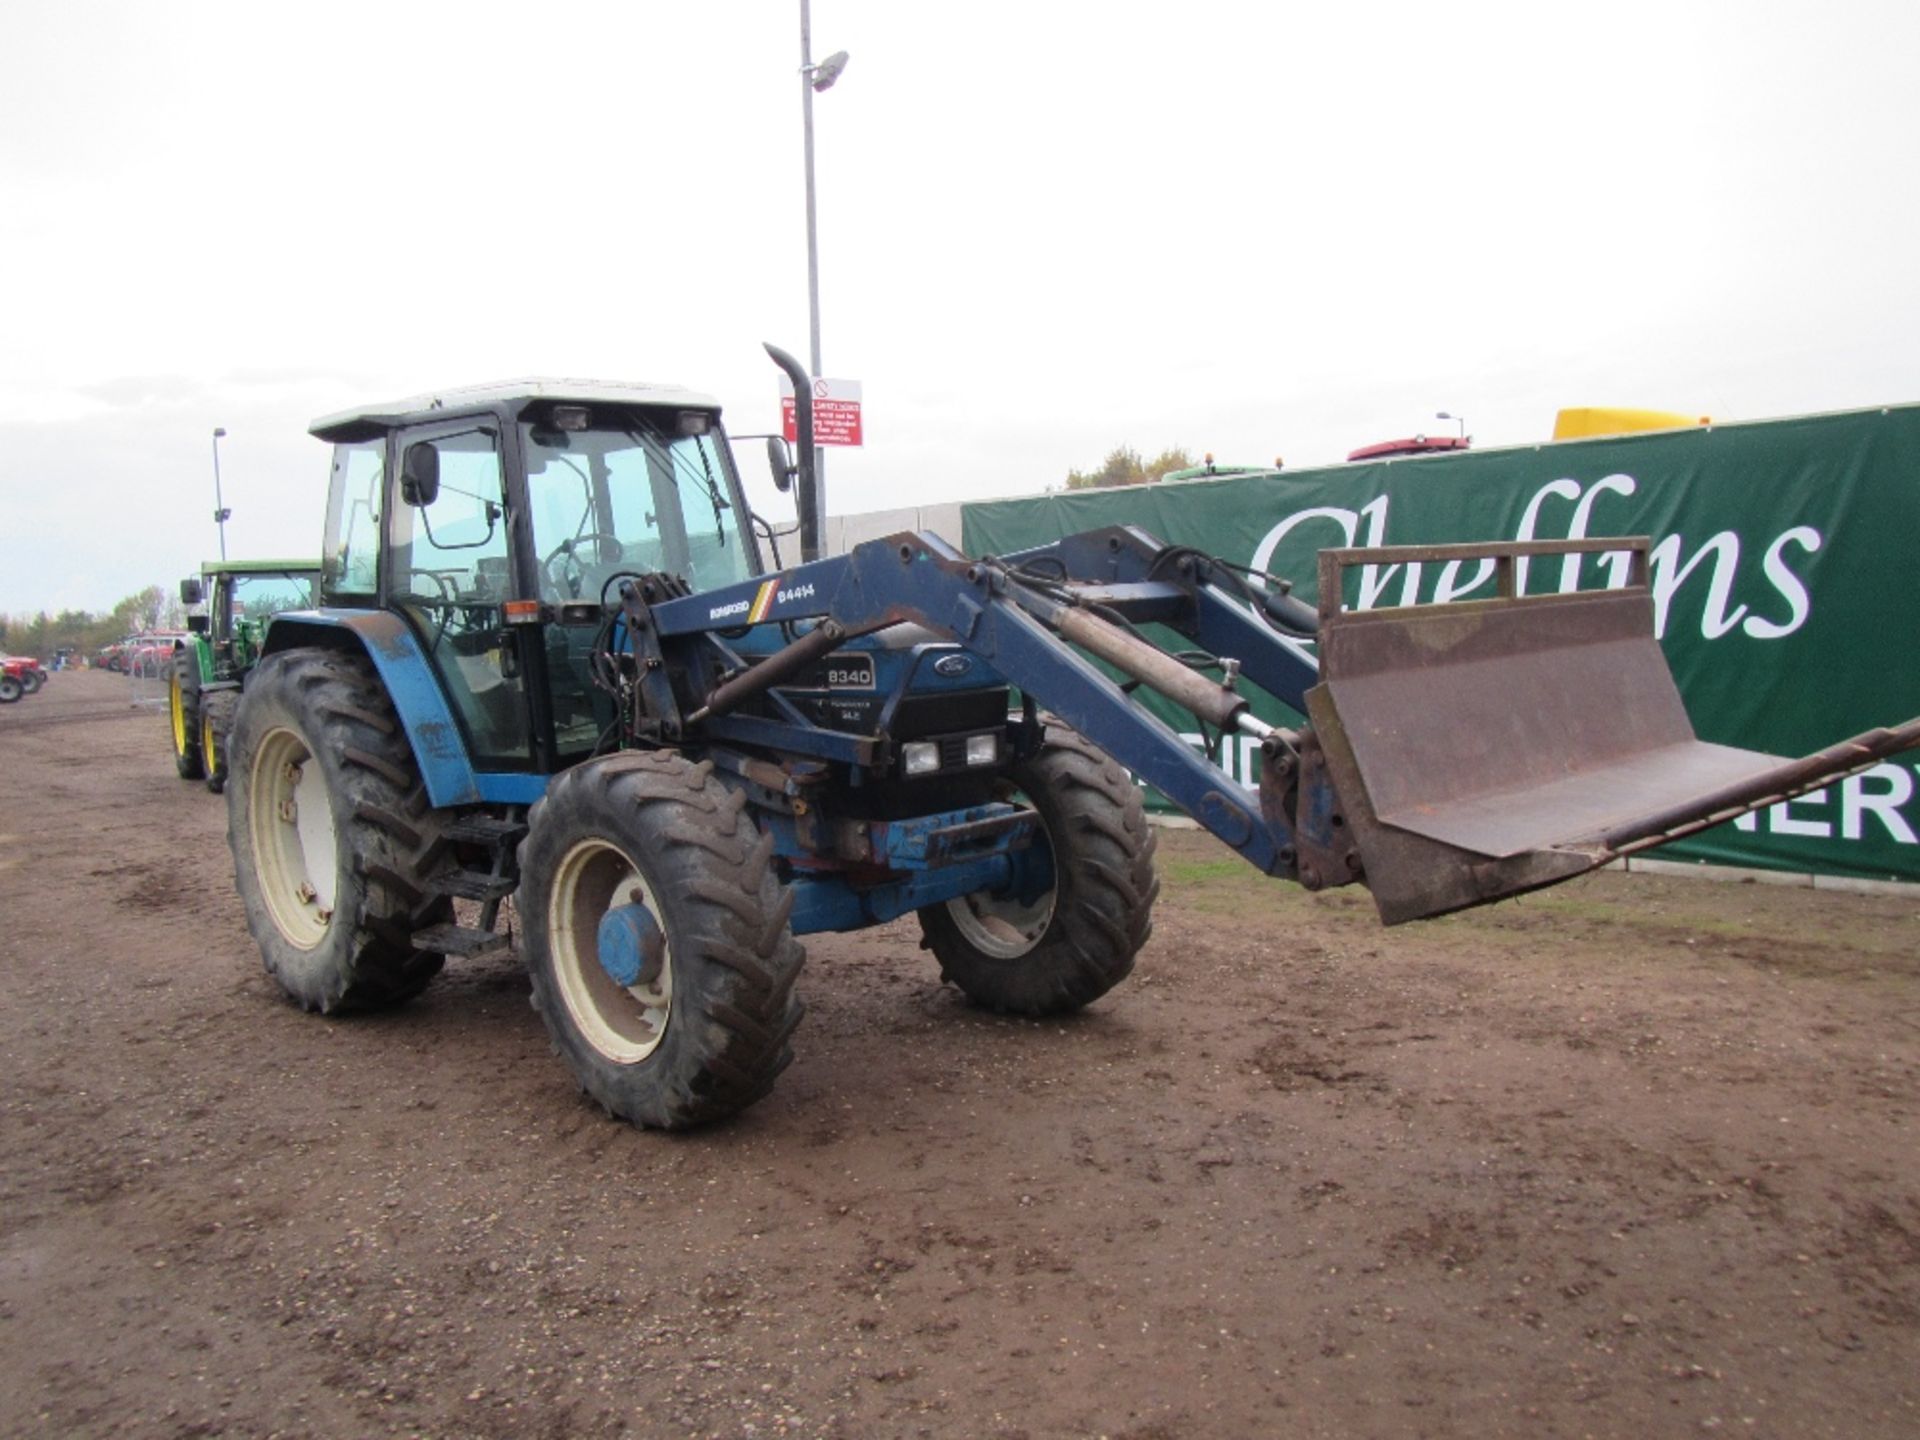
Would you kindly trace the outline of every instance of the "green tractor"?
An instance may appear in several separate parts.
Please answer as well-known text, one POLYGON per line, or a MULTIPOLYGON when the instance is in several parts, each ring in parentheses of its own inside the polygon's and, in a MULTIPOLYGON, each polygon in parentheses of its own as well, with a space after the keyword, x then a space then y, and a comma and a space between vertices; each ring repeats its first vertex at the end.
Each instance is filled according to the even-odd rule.
POLYGON ((204 779, 210 791, 221 793, 226 780, 226 738, 245 678, 259 658, 268 619, 285 611, 308 608, 314 603, 320 568, 315 560, 225 561, 206 561, 201 575, 181 581, 180 598, 190 609, 187 635, 176 644, 169 676, 168 711, 177 772, 184 779, 204 779))

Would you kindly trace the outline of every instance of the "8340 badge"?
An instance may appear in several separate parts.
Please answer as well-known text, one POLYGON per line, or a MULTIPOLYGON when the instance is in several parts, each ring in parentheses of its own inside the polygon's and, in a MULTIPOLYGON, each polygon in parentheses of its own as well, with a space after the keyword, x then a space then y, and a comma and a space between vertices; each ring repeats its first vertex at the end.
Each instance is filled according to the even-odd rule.
POLYGON ((802 674, 799 684, 805 688, 823 690, 873 690, 876 686, 876 673, 872 655, 860 652, 834 652, 802 674))

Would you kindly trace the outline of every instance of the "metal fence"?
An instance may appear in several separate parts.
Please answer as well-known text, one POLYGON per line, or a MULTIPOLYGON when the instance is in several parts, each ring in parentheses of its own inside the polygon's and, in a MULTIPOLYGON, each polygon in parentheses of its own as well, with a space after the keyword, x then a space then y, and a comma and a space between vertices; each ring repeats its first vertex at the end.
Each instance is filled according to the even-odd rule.
POLYGON ((172 637, 136 636, 127 642, 125 650, 125 671, 129 684, 130 704, 137 707, 162 708, 168 704, 168 683, 176 650, 172 637))

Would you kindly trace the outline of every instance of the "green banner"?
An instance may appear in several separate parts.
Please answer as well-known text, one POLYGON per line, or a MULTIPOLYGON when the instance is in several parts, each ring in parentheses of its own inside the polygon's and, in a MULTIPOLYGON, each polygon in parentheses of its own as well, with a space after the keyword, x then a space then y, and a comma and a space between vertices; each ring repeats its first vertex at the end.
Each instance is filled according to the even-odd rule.
MULTIPOLYGON (((1920 405, 1877 410, 1151 486, 1081 491, 964 506, 962 544, 970 555, 1002 554, 1103 524, 1124 523, 1293 580, 1302 599, 1315 600, 1317 551, 1336 546, 1649 534, 1657 633, 1701 739, 1797 757, 1864 730, 1920 716, 1920 592, 1913 563, 1920 546, 1920 405)), ((1669 858, 1866 878, 1920 880, 1920 752, 1908 752, 1865 773, 1658 852, 1669 858)), ((1361 608, 1491 595, 1491 567, 1474 564, 1376 567, 1352 576, 1346 603, 1361 608)), ((1623 583, 1624 556, 1533 562, 1525 578, 1528 594, 1623 583)), ((1258 750, 1231 740, 1221 761, 1242 783, 1257 783, 1258 750)), ((1595 706, 1627 706, 1632 698, 1594 694, 1595 706)), ((1277 723, 1298 722, 1274 705, 1261 713, 1277 723)))

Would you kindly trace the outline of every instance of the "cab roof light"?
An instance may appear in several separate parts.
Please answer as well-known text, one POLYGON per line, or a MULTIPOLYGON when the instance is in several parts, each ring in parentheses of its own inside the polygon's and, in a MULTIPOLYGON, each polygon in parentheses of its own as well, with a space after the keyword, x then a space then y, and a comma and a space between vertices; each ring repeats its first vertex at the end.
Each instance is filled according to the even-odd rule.
POLYGON ((587 430, 590 422, 590 412, 586 406, 557 405, 552 408, 551 416, 554 427, 562 431, 575 432, 587 430))
POLYGON ((683 410, 676 414, 676 432, 682 436, 704 436, 711 432, 714 417, 710 412, 695 410, 683 410))

